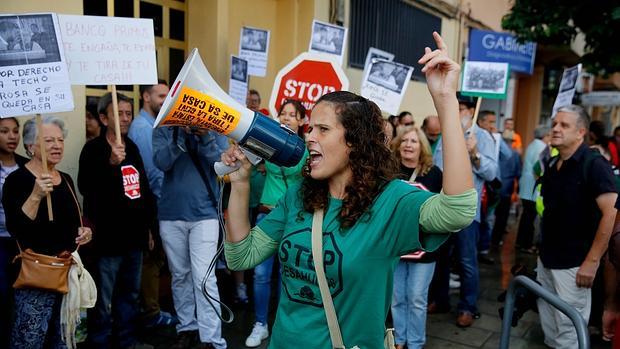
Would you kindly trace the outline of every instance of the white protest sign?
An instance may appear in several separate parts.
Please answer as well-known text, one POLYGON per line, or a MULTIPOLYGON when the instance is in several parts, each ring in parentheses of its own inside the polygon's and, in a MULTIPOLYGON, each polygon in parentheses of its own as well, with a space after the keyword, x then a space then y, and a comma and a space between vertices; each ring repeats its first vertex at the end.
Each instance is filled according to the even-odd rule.
POLYGON ((581 64, 565 69, 563 73, 560 85, 558 94, 554 103, 551 116, 554 117, 559 109, 564 106, 572 104, 572 100, 574 96, 577 82, 579 75, 581 71, 581 64))
POLYGON ((364 76, 361 87, 361 95, 369 99, 374 102, 384 111, 394 115, 398 113, 401 103, 413 71, 412 67, 397 63, 381 59, 376 59, 371 62, 364 76))
POLYGON ((246 101, 248 89, 248 77, 249 63, 248 61, 235 56, 231 56, 231 71, 228 94, 242 105, 246 105, 246 101))
POLYGON ((241 30, 239 57, 247 61, 249 65, 248 70, 249 75, 262 77, 266 76, 266 72, 268 59, 268 51, 270 35, 270 31, 261 29, 248 27, 243 27, 241 30))
POLYGON ((311 39, 309 45, 309 52, 336 56, 341 66, 343 63, 344 50, 347 37, 347 28, 316 20, 313 20, 311 39))
POLYGON ((42 14, 0 15, 0 27, 7 28, 0 33, 0 117, 9 117, 42 113, 49 113, 69 111, 74 109, 73 99, 66 62, 63 52, 57 16, 51 13, 42 14))
POLYGON ((143 19, 112 17, 89 16, 59 15, 60 27, 72 84, 83 85, 118 85, 141 84, 151 85, 157 83, 157 68, 155 52, 154 32, 152 19, 143 19))

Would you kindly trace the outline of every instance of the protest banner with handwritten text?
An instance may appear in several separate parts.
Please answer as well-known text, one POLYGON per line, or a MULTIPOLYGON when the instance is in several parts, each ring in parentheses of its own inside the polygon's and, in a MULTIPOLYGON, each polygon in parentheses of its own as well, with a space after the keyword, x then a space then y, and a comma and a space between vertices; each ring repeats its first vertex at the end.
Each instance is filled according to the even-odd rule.
POLYGON ((70 77, 72 84, 105 85, 150 84, 157 84, 157 71, 153 23, 152 19, 143 19, 112 17, 59 15, 60 26, 70 77))

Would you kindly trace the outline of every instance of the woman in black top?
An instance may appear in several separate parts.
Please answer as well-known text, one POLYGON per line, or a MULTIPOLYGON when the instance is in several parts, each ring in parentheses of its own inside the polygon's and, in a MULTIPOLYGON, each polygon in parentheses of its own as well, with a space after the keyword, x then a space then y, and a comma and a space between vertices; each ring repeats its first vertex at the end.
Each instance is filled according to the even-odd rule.
MULTIPOLYGON (((435 269, 436 253, 428 253, 419 251, 402 257, 394 273, 394 290, 391 310, 395 331, 395 339, 396 347, 400 349, 406 345, 409 349, 423 348, 425 341, 425 331, 428 293, 430 283, 435 269)), ((393 151, 400 163, 401 173, 403 179, 411 182, 425 190, 438 193, 442 190, 442 173, 440 169, 433 165, 430 145, 424 133, 418 128, 414 126, 406 126, 399 128, 397 136, 391 143, 393 151)))
MULTIPOLYGON (((12 260, 18 253, 17 246, 14 238, 11 237, 6 228, 5 221, 4 207, 0 204, 0 309, 4 309, 0 313, 0 348, 4 348, 8 346, 9 341, 11 313, 8 309, 12 309, 12 296, 11 288, 17 274, 12 260)), ((0 199, 2 196, 2 187, 6 178, 10 174, 25 164, 29 160, 15 153, 20 142, 19 125, 17 118, 0 118, 0 199)))
MULTIPOLYGON (((91 240, 92 236, 90 229, 80 227, 79 211, 72 192, 74 187, 69 175, 59 171, 54 167, 62 160, 66 133, 63 120, 53 117, 44 117, 41 127, 41 138, 44 143, 48 164, 48 174, 43 174, 43 166, 36 124, 32 119, 24 124, 23 139, 31 160, 7 177, 3 189, 3 205, 5 209, 7 229, 12 236, 16 238, 23 250, 30 248, 36 253, 57 256, 70 254, 78 244, 84 244, 91 240), (49 222, 46 198, 48 192, 51 197, 54 220, 49 222)), ((38 289, 24 289, 15 289, 15 322, 12 329, 11 340, 11 348, 37 348, 41 347, 66 348, 61 338, 60 313, 62 294, 38 289)))

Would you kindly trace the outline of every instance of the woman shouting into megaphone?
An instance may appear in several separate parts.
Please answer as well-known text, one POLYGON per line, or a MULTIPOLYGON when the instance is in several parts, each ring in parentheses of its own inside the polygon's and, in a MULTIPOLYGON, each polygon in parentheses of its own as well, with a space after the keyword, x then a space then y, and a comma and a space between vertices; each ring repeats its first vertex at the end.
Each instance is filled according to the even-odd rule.
POLYGON ((268 216, 252 229, 249 224, 248 212, 250 164, 238 148, 232 147, 222 155, 222 161, 229 166, 240 160, 242 167, 230 175, 232 186, 228 208, 229 216, 226 256, 230 268, 239 270, 251 268, 276 253, 281 265, 282 290, 269 348, 287 348, 294 346, 313 348, 339 347, 382 348, 384 339, 384 325, 392 296, 393 272, 400 256, 417 250, 434 251, 449 237, 448 232, 455 232, 469 225, 474 218, 477 200, 473 184, 471 167, 460 123, 456 90, 460 66, 448 57, 447 48, 440 35, 434 32, 437 50, 426 49, 419 61, 441 122, 444 164, 443 193, 433 194, 419 189, 402 180, 397 180, 398 164, 385 143, 383 121, 379 108, 372 102, 353 93, 342 91, 330 93, 320 98, 312 111, 307 146, 310 155, 303 169, 304 179, 299 186, 291 187, 268 216), (327 330, 326 311, 332 301, 337 319, 336 325, 327 330), (313 254, 313 220, 315 224, 315 248, 322 240, 322 248, 313 254), (315 265, 323 264, 317 275, 315 265))

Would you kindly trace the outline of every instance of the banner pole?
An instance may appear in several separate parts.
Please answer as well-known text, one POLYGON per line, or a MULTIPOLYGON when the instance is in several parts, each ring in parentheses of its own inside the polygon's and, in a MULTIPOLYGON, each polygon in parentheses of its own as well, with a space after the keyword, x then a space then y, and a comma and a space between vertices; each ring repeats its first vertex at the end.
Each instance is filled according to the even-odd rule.
POLYGON ((478 115, 480 110, 482 99, 482 97, 477 97, 477 100, 474 114, 473 118, 472 127, 477 124, 478 115))
POLYGON ((116 87, 115 85, 111 85, 111 90, 113 110, 114 118, 115 132, 116 144, 121 147, 122 143, 120 125, 119 117, 118 104, 117 96, 116 87))
MULTIPOLYGON (((38 134, 38 139, 40 147, 42 166, 42 174, 49 174, 48 167, 46 148, 44 142, 42 134, 42 118, 41 114, 36 114, 36 122, 38 134)), ((54 221, 51 197, 49 191, 46 195, 46 201, 47 205, 48 217, 49 221, 54 221)))

